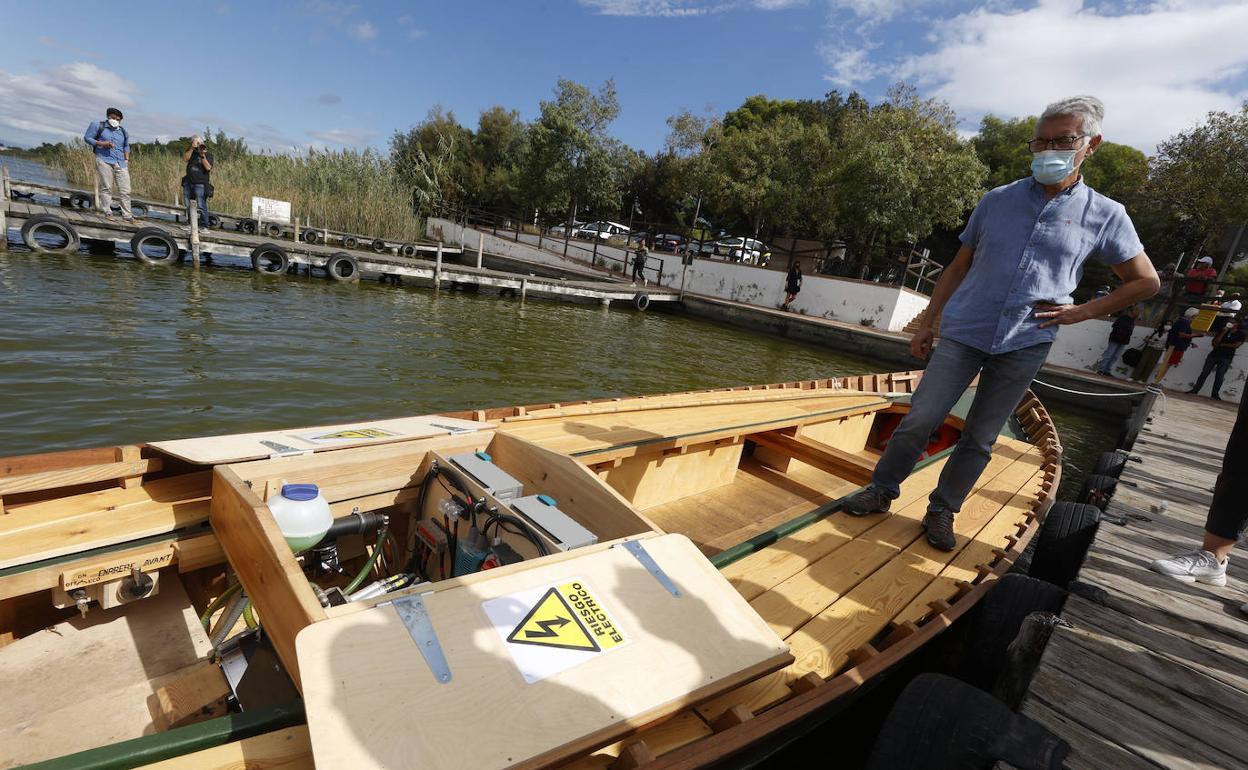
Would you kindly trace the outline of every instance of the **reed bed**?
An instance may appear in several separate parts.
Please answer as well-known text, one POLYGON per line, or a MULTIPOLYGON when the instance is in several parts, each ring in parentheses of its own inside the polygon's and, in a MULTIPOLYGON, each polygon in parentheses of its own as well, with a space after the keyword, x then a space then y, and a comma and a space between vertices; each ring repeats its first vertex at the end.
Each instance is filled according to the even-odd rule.
MULTIPOLYGON (((359 151, 317 151, 301 156, 246 154, 218 160, 211 174, 216 195, 210 202, 210 211, 240 216, 249 215, 252 195, 292 202, 292 216, 299 216, 303 224, 409 242, 424 236, 423 224, 412 211, 410 191, 400 182, 388 158, 371 150, 359 151)), ((180 153, 169 149, 147 146, 134 149, 130 162, 132 193, 137 197, 161 201, 181 200, 181 181, 186 169, 180 153)), ((40 161, 63 170, 71 183, 90 189, 93 183, 94 163, 90 148, 82 144, 41 154, 40 161)))

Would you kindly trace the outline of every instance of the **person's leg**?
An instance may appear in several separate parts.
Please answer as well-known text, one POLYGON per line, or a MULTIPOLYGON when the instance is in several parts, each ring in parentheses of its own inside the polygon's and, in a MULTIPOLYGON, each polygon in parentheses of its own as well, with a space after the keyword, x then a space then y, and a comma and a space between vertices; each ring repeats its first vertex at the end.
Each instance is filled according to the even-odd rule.
MULTIPOLYGON (((1193 394, 1198 393, 1202 388, 1208 376, 1214 369, 1217 362, 1211 356, 1207 356, 1204 362, 1201 372, 1194 385, 1188 392, 1193 394)), ((1218 387, 1215 383, 1214 390, 1215 394, 1218 390, 1218 387)))
POLYGON ((196 198, 200 221, 200 226, 205 228, 209 227, 208 211, 205 185, 201 184, 196 184, 192 186, 196 198))
POLYGON ((1097 368, 1098 373, 1104 375, 1108 375, 1112 366, 1116 361, 1124 346, 1123 343, 1110 341, 1097 368))
POLYGON ((943 469, 939 480, 929 499, 929 509, 945 509, 956 513, 991 457, 993 445, 1006 421, 1014 411, 1047 357, 1050 343, 1042 344, 989 357, 984 363, 974 400, 966 418, 960 439, 943 469))
POLYGON ((1212 390, 1212 397, 1220 401, 1220 391, 1224 381, 1225 376, 1231 364, 1231 359, 1220 358, 1215 362, 1213 383, 1212 390))
POLYGON ((191 206, 191 202, 194 198, 193 186, 188 183, 183 183, 183 197, 186 210, 187 224, 190 224, 192 215, 191 206))
POLYGON ((1213 498, 1207 516, 1201 549, 1179 554, 1152 562, 1150 569, 1186 582, 1200 582, 1225 586, 1227 561, 1231 552, 1243 536, 1248 525, 1248 505, 1243 504, 1248 497, 1248 475, 1242 471, 1248 464, 1248 397, 1241 400, 1237 416, 1225 449, 1222 467, 1215 485, 1213 498))
POLYGON ((99 204, 102 215, 111 216, 112 191, 113 171, 111 166, 97 157, 96 162, 97 177, 99 186, 99 204))
POLYGON ((115 180, 117 187, 122 217, 128 220, 133 218, 131 207, 131 187, 128 169, 117 166, 115 169, 115 180))
MULTIPOLYGON (((888 444, 873 472, 872 486, 890 501, 900 495, 900 483, 910 474, 927 444, 933 431, 939 427, 977 374, 988 355, 978 350, 944 338, 933 351, 923 377, 911 399, 911 407, 889 439, 888 444)), ((853 513, 861 512, 854 508, 853 513)))

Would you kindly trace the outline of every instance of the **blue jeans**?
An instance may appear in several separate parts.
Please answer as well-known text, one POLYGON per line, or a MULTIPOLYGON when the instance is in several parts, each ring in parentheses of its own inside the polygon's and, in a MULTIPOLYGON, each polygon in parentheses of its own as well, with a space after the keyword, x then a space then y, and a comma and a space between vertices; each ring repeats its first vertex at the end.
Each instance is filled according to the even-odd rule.
POLYGON ((207 202, 205 184, 184 184, 183 190, 187 208, 188 224, 190 217, 190 203, 193 197, 197 204, 199 215, 200 226, 205 228, 209 227, 209 212, 207 202))
POLYGON ((911 408, 895 430, 873 473, 872 483, 893 499, 900 495, 900 484, 912 471, 932 434, 942 423, 978 373, 980 379, 958 443, 943 468, 936 487, 929 496, 929 510, 942 509, 958 511, 991 457, 993 444, 1047 357, 1051 343, 1044 343, 1001 354, 990 354, 949 339, 942 339, 932 353, 924 375, 911 399, 911 408))
POLYGON ((1110 341, 1108 346, 1097 368, 1098 373, 1105 375, 1110 374, 1110 369, 1117 360, 1119 356, 1125 348, 1127 343, 1114 342, 1110 341))

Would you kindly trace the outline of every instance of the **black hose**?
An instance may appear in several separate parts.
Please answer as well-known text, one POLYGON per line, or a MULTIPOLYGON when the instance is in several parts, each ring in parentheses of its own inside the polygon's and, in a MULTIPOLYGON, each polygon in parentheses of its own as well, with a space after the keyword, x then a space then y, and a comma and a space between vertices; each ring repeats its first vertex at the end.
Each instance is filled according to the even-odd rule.
POLYGON ((359 512, 334 520, 326 534, 317 545, 334 541, 341 537, 356 534, 369 534, 381 528, 385 522, 383 515, 373 512, 359 512))

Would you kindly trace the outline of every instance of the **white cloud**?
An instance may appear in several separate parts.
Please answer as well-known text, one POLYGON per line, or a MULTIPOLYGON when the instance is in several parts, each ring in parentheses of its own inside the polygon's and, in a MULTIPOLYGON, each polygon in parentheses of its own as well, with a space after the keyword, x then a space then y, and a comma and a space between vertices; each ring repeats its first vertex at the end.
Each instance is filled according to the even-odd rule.
POLYGON ((350 33, 353 38, 362 41, 368 41, 374 39, 377 35, 377 28, 370 22, 364 21, 353 25, 350 29, 350 33))
POLYGON ((406 30, 406 36, 410 39, 420 39, 426 35, 426 31, 415 26, 413 17, 409 15, 403 15, 398 18, 399 26, 406 30))
POLYGON ((870 58, 871 51, 876 47, 868 42, 858 47, 844 47, 827 44, 819 46, 820 54, 830 69, 829 73, 825 74, 824 79, 843 87, 853 87, 855 84, 871 80, 881 74, 882 70, 881 66, 870 58))
POLYGON ((327 143, 350 147, 364 147, 370 144, 378 135, 376 131, 365 129, 328 129, 308 132, 309 136, 327 143))
POLYGON ((1042 0, 1026 10, 974 10, 937 23, 932 33, 933 51, 899 61, 890 74, 914 81, 926 94, 946 100, 964 117, 993 113, 1005 116, 1037 114, 1046 103, 1071 94, 1092 93, 1106 102, 1106 137, 1151 152, 1156 143, 1202 119, 1207 110, 1235 110, 1248 93, 1248 46, 1244 46, 1244 30, 1248 29, 1248 3, 1210 0, 1168 0, 1154 5, 1104 10, 1086 7, 1081 0, 1042 0))

